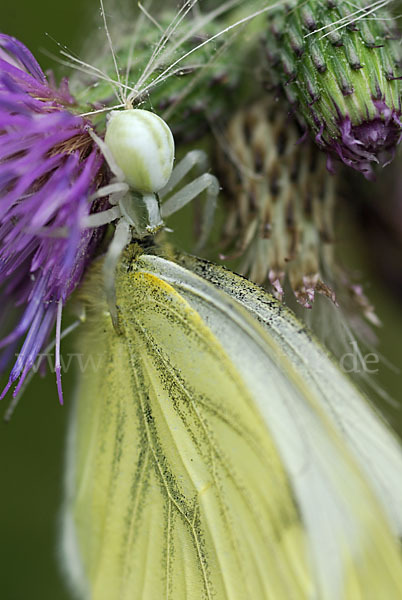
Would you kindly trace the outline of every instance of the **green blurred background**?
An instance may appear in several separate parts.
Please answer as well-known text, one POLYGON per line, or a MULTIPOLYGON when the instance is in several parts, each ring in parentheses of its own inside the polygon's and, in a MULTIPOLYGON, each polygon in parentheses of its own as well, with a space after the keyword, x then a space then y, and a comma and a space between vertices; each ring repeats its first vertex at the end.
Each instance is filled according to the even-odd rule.
MULTIPOLYGON (((4 600, 48 600, 67 600, 71 598, 60 574, 57 561, 57 543, 58 521, 62 497, 63 463, 64 445, 70 405, 74 388, 74 373, 64 376, 65 407, 59 407, 54 377, 51 373, 44 379, 36 377, 9 424, 0 423, 0 582, 0 597, 4 600)), ((19 2, 8 2, 2 9, 2 31, 17 37, 31 49, 44 69, 54 66, 47 53, 57 54, 57 47, 51 38, 78 53, 83 41, 101 26, 98 0, 70 0, 64 3, 51 0, 19 0, 19 2)), ((348 257, 351 267, 360 269, 367 293, 376 306, 383 325, 380 335, 380 350, 390 362, 399 368, 402 354, 402 315, 401 306, 371 265, 371 260, 366 247, 368 240, 362 235, 358 244, 358 233, 352 233, 353 243, 345 241, 344 255, 348 257), (360 254, 356 253, 356 247, 360 247, 360 254)), ((395 399, 400 399, 400 374, 380 364, 379 374, 374 377, 395 399)), ((400 410, 384 404, 383 409, 395 427, 402 431, 402 418, 400 410)), ((73 339, 63 343, 63 355, 73 351, 73 339)))

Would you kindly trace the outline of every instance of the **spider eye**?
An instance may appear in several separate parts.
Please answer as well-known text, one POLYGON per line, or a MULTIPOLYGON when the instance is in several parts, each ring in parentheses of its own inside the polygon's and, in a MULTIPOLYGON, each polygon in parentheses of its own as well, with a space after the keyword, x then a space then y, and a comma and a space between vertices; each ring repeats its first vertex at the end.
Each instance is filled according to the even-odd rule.
POLYGON ((175 146, 172 133, 165 121, 152 112, 140 109, 129 109, 121 111, 113 111, 107 125, 105 141, 111 152, 116 163, 124 173, 126 181, 132 189, 145 193, 153 193, 158 191, 166 185, 172 172, 175 146))

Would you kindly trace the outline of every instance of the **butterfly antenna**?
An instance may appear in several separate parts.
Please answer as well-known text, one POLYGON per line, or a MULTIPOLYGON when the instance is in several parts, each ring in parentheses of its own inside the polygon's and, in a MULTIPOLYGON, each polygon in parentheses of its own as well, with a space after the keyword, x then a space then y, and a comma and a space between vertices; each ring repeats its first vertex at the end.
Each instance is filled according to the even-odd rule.
MULTIPOLYGON (((203 26, 209 23, 226 12, 233 9, 243 2, 243 0, 229 0, 212 11, 198 18, 195 18, 196 24, 192 27, 176 42, 168 49, 164 55, 165 62, 167 62, 168 57, 174 55, 177 50, 189 39, 198 33, 203 26)), ((141 85, 146 79, 142 76, 136 85, 136 93, 143 93, 153 87, 153 81, 144 89, 141 89, 141 85)), ((169 72, 168 78, 173 75, 178 71, 169 72)), ((194 7, 195 2, 188 7, 190 11, 194 7)), ((153 68, 156 69, 159 63, 157 62, 153 68)), ((176 30, 178 24, 174 27, 173 31, 176 30)), ((187 11, 183 18, 189 12, 187 11)), ((182 59, 186 57, 181 57, 182 59)))
MULTIPOLYGON (((366 16, 388 4, 390 0, 377 0, 370 5, 366 6, 360 8, 354 12, 350 13, 334 22, 328 23, 323 26, 308 33, 303 38, 307 38, 318 33, 329 29, 331 33, 332 32, 347 26, 352 23, 358 20, 364 19, 366 16), (332 28, 336 25, 340 26, 337 28, 332 28)), ((326 37, 326 33, 323 37, 326 37)))
MULTIPOLYGON (((73 62, 69 63, 71 67, 84 72, 88 74, 92 74, 99 79, 106 81, 112 85, 114 89, 117 87, 126 87, 122 83, 113 79, 106 74, 101 70, 96 67, 69 54, 63 51, 60 53, 73 62), (76 63, 81 66, 79 67, 73 63, 76 63)), ((115 90, 115 93, 119 101, 123 100, 115 90)), ((133 88, 129 88, 130 90, 133 88)))
POLYGON ((191 92, 197 85, 206 69, 211 69, 218 60, 225 52, 230 44, 231 39, 229 39, 214 54, 210 57, 206 63, 199 65, 199 69, 198 73, 193 76, 188 84, 183 89, 172 104, 164 111, 163 115, 163 119, 168 122, 172 114, 180 104, 191 92))
POLYGON ((320 37, 320 40, 330 35, 334 32, 344 28, 351 24, 364 19, 371 14, 380 9, 383 8, 389 4, 391 0, 381 0, 376 2, 371 5, 365 7, 356 12, 356 17, 351 19, 352 15, 348 15, 342 19, 341 18, 338 22, 334 22, 333 25, 340 23, 339 27, 332 28, 327 32, 320 37))
POLYGON ((126 102, 112 106, 106 106, 101 109, 96 109, 98 110, 91 111, 84 113, 80 113, 79 117, 86 117, 94 115, 112 111, 118 109, 127 107, 126 106, 126 102))
MULTIPOLYGON (((138 2, 138 6, 140 10, 146 18, 148 18, 159 30, 163 35, 164 33, 163 27, 158 23, 158 22, 150 13, 146 7, 140 2, 138 2)), ((148 6, 150 6, 151 2, 150 3, 149 1, 148 6)))
MULTIPOLYGON (((129 88, 133 92, 135 88, 129 87, 129 81, 130 73, 132 68, 135 49, 139 33, 141 30, 144 22, 144 18, 147 17, 155 24, 160 27, 157 23, 151 16, 146 8, 138 1, 138 5, 141 12, 140 17, 136 21, 132 38, 129 49, 128 58, 126 67, 125 80, 125 99, 126 105, 128 104, 127 93, 126 93, 129 88)), ((151 4, 152 0, 146 3, 148 8, 151 4)))

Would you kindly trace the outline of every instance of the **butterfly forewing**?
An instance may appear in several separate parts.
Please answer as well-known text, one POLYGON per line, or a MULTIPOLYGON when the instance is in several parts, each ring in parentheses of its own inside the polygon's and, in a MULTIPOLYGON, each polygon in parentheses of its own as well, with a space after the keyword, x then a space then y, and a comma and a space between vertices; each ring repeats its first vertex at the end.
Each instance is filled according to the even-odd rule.
MULTIPOLYGON (((120 335, 114 331, 95 276, 90 279, 84 294, 91 310, 83 353, 98 352, 102 357, 99 373, 83 373, 78 399, 76 445, 70 456, 72 486, 66 521, 75 532, 91 600, 116 599, 257 600, 320 598, 333 600, 378 597, 379 590, 395 595, 402 591, 400 554, 382 511, 355 461, 317 398, 317 391, 289 352, 267 328, 282 310, 267 294, 264 313, 256 315, 240 301, 255 289, 239 277, 237 294, 199 276, 207 265, 200 262, 187 269, 170 260, 147 255, 123 261, 116 282, 120 335)), ((287 318, 292 334, 301 326, 287 318)), ((316 343, 306 337, 306 344, 316 343)))

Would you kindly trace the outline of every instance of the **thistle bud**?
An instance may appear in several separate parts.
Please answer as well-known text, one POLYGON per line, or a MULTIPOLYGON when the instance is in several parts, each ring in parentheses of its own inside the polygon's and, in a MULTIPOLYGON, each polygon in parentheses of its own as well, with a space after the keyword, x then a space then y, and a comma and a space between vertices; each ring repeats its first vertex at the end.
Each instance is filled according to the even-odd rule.
MULTIPOLYGON (((159 114, 170 124, 176 140, 190 142, 203 136, 212 122, 222 121, 233 106, 234 99, 239 102, 250 93, 250 82, 244 79, 242 67, 256 60, 260 28, 255 28, 248 37, 246 47, 242 35, 233 36, 230 40, 231 53, 227 52, 228 38, 223 34, 230 21, 223 17, 219 19, 205 16, 184 19, 180 26, 180 36, 174 35, 165 39, 153 22, 146 20, 141 27, 141 36, 136 42, 133 51, 133 36, 131 22, 119 23, 119 29, 111 32, 117 63, 121 74, 126 73, 126 83, 117 82, 113 58, 109 51, 86 56, 91 69, 80 70, 72 79, 72 86, 81 112, 94 114, 92 119, 100 132, 105 126, 105 114, 101 112, 110 108, 113 101, 112 91, 123 99, 127 107, 146 109, 159 114), (232 55, 240 57, 233 68, 232 55)), ((158 17, 161 29, 167 32, 175 21, 175 13, 165 9, 158 17)))
POLYGON ((270 31, 267 37, 267 53, 277 81, 282 86, 302 125, 311 131, 317 143, 328 155, 328 169, 332 169, 332 158, 336 157, 349 166, 361 172, 368 178, 373 177, 373 163, 384 165, 391 160, 402 133, 401 112, 401 85, 400 50, 395 41, 395 25, 389 13, 378 3, 370 4, 365 0, 360 0, 352 5, 342 0, 307 1, 294 0, 269 13, 270 31))

